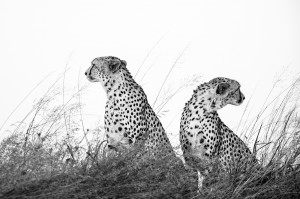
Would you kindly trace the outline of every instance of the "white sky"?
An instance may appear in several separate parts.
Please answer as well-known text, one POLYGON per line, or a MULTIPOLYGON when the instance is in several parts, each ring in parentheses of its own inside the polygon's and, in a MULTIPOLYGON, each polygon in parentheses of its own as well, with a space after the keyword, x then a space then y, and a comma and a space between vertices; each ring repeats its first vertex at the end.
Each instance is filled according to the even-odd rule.
MULTIPOLYGON (((99 84, 91 84, 85 79, 83 72, 90 64, 91 60, 96 57, 110 55, 116 56, 127 61, 129 70, 134 75, 153 46, 160 40, 145 62, 136 79, 139 83, 148 67, 153 66, 141 83, 148 97, 150 104, 154 102, 159 89, 170 68, 180 53, 189 42, 190 44, 166 83, 165 89, 177 87, 182 80, 195 74, 201 75, 204 82, 218 76, 230 77, 237 80, 241 83, 243 91, 248 101, 253 92, 252 107, 260 107, 276 78, 283 68, 289 66, 286 78, 288 80, 300 72, 300 0, 270 0, 234 1, 166 0, 162 1, 154 0, 149 1, 135 0, 120 1, 80 0, 25 1, 3 0, 0 3, 0 49, 1 59, 0 88, 1 92, 0 103, 0 126, 21 100, 46 76, 52 72, 48 83, 42 84, 22 105, 12 116, 1 131, 0 135, 12 123, 21 119, 28 111, 35 100, 41 97, 42 92, 64 69, 67 63, 71 69, 67 76, 67 87, 76 87, 78 74, 82 74, 80 78, 80 84, 90 84, 84 97, 86 126, 90 128, 95 128, 95 121, 103 118, 103 111, 106 99, 104 91, 99 84)), ((165 129, 175 117, 174 121, 167 129, 168 133, 174 135, 174 141, 178 140, 180 114, 185 103, 190 97, 195 86, 186 90, 172 99, 166 108, 169 112, 161 119, 165 129)), ((232 129, 237 125, 247 102, 240 107, 227 107, 221 111, 222 118, 232 129)))

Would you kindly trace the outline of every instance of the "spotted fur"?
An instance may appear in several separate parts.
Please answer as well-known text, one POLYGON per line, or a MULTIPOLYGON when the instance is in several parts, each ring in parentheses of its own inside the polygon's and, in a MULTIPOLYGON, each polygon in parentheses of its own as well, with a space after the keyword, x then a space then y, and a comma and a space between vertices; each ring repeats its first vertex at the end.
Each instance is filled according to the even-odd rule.
MULTIPOLYGON (((246 144, 223 123, 219 117, 217 111, 228 104, 236 105, 240 105, 245 98, 243 94, 240 90, 240 85, 237 81, 226 78, 215 78, 207 83, 203 83, 195 90, 190 100, 186 103, 182 114, 180 126, 180 142, 184 157, 187 165, 197 169, 202 175, 206 175, 212 168, 213 162, 218 162, 221 169, 227 171, 245 164, 245 163, 252 159, 251 153, 246 144)), ((201 181, 199 186, 202 186, 201 181)))
POLYGON ((126 67, 127 63, 125 61, 113 56, 108 56, 104 57, 98 57, 93 60, 90 67, 86 70, 85 74, 90 82, 100 82, 107 94, 107 100, 105 110, 105 131, 108 142, 108 147, 111 149, 119 150, 123 148, 131 148, 137 144, 143 142, 145 149, 155 156, 159 154, 174 154, 171 144, 159 119, 147 101, 147 97, 140 85, 135 82, 135 81, 126 67))

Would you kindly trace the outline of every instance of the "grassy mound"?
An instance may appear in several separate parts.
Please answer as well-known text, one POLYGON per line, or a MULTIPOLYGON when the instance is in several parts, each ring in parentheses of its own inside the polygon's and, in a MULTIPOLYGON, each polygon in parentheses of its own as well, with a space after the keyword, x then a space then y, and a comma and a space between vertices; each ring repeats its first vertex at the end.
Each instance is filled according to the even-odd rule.
POLYGON ((184 167, 180 159, 172 157, 166 157, 156 160, 149 158, 138 158, 132 153, 123 153, 114 155, 104 158, 87 169, 80 166, 73 165, 65 172, 43 179, 26 181, 7 187, 0 193, 1 198, 229 198, 296 198, 300 196, 300 168, 288 168, 284 165, 277 168, 269 167, 259 171, 252 170, 242 175, 238 172, 229 174, 211 175, 204 182, 203 190, 197 193, 197 173, 184 167))

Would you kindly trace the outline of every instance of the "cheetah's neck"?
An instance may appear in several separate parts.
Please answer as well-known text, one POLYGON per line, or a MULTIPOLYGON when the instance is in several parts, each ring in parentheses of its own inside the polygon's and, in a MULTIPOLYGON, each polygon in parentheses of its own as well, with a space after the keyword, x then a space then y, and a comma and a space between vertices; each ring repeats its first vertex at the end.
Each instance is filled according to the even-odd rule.
POLYGON ((122 96, 122 98, 126 95, 130 94, 132 91, 132 89, 135 89, 140 87, 134 80, 127 68, 123 67, 121 73, 120 71, 120 75, 115 79, 110 80, 105 84, 105 88, 107 95, 108 99, 113 99, 118 98, 122 96))
POLYGON ((201 84, 194 92, 191 98, 187 103, 185 108, 187 108, 192 114, 196 114, 197 115, 201 118, 205 116, 207 114, 211 112, 215 112, 216 111, 212 111, 211 107, 213 102, 211 95, 212 89, 211 89, 209 84, 205 83, 203 84, 201 84))

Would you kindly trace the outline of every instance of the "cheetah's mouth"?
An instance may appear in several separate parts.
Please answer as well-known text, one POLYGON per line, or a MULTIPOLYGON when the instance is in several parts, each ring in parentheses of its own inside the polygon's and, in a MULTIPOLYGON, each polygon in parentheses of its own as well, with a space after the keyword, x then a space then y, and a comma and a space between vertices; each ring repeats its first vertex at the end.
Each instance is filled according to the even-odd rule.
POLYGON ((96 82, 99 81, 95 78, 91 76, 87 76, 87 79, 92 82, 96 82))

